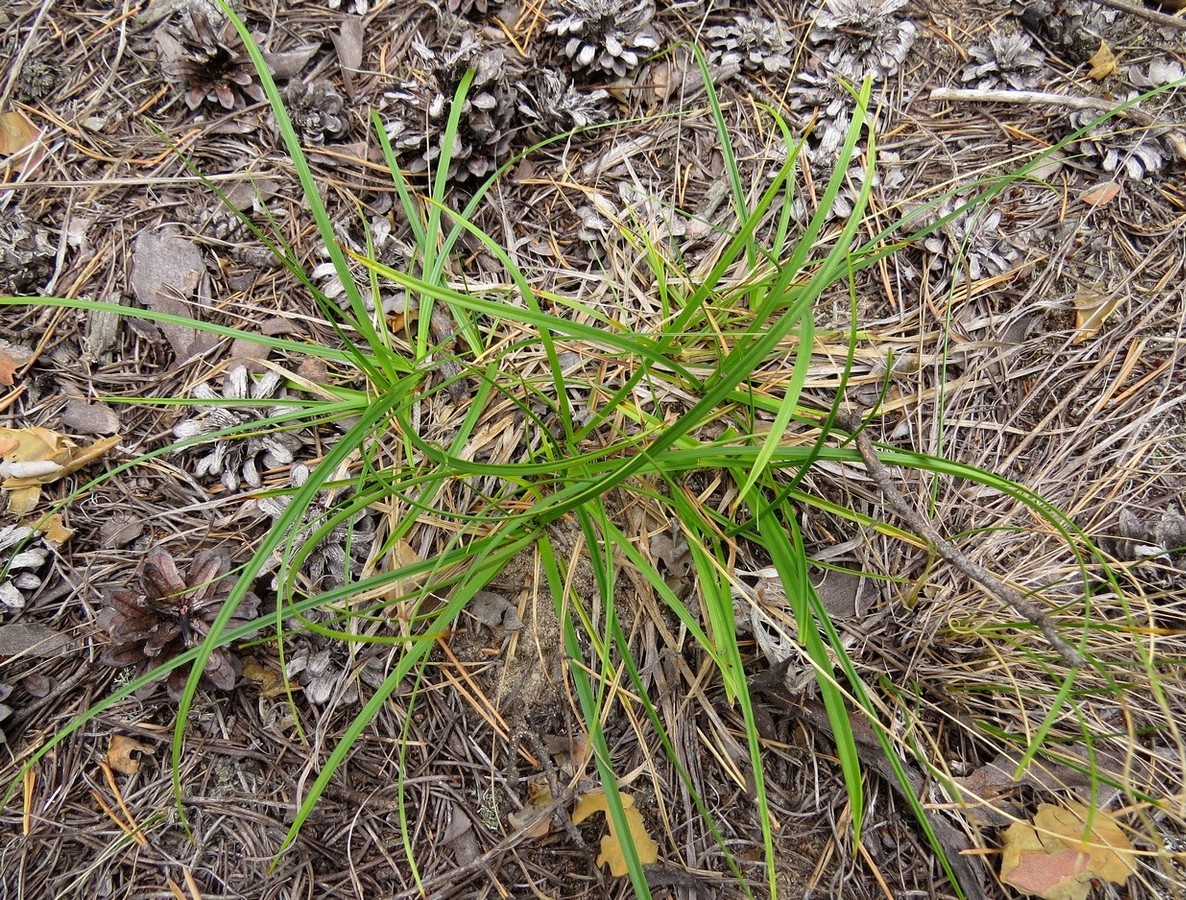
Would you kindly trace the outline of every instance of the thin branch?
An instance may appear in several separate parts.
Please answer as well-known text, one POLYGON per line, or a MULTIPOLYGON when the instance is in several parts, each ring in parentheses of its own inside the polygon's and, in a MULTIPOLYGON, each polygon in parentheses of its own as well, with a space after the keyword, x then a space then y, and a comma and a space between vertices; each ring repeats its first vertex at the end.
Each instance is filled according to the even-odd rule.
POLYGON ((1149 9, 1138 3, 1132 3, 1125 0, 1097 0, 1103 5, 1117 10, 1122 11, 1162 26, 1186 31, 1186 19, 1149 9))
POLYGON ((1053 648, 1070 664, 1077 667, 1084 664, 1083 656, 1059 636, 1045 611, 1038 605, 982 567, 968 559, 957 548, 938 533, 934 526, 909 505, 895 484, 890 472, 878 457, 869 438, 859 423, 849 422, 841 425, 853 433, 853 439, 869 473, 881 490, 892 508, 913 530, 926 537, 940 555, 955 569, 1039 628, 1053 648))
POLYGON ((929 99, 950 102, 994 102, 1033 106, 1051 106, 1065 109, 1108 112, 1127 119, 1145 128, 1157 129, 1180 160, 1186 160, 1186 138, 1181 131, 1161 121, 1151 114, 1134 106, 1120 106, 1114 101, 1091 97, 1065 95, 1046 92, 999 89, 961 89, 940 87, 932 90, 929 99))

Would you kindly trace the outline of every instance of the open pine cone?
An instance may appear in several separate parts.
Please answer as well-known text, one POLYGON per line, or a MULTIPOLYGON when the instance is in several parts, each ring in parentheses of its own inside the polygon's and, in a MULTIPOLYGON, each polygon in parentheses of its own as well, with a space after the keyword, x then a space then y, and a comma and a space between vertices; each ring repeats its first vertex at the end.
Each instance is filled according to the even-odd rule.
POLYGON ((901 67, 914 42, 917 28, 913 22, 897 16, 908 0, 824 0, 808 36, 809 43, 817 46, 822 69, 832 77, 839 77, 859 84, 867 76, 876 81, 881 81, 897 72, 901 67))
POLYGON ((791 67, 791 46, 785 33, 778 23, 765 17, 737 14, 728 22, 708 28, 705 33, 710 45, 710 61, 723 64, 736 63, 746 70, 762 72, 777 72, 791 67))
POLYGON ((655 13, 654 0, 564 0, 560 5, 560 15, 547 25, 546 31, 562 41, 562 51, 572 62, 576 70, 592 70, 621 78, 639 65, 643 59, 660 49, 660 38, 651 23, 655 13))
POLYGON ((224 20, 215 27, 200 6, 190 9, 190 25, 181 29, 180 40, 162 32, 159 37, 162 70, 170 80, 181 83, 186 89, 185 100, 190 109, 196 110, 205 102, 215 103, 228 110, 265 99, 264 91, 255 81, 256 72, 241 38, 230 19, 224 20))
POLYGON ((517 93, 514 87, 518 74, 503 48, 489 45, 470 32, 463 36, 458 50, 436 54, 432 70, 427 80, 411 80, 385 95, 384 102, 387 111, 385 128, 394 148, 403 158, 412 174, 422 174, 433 168, 442 153, 445 133, 457 88, 468 69, 472 67, 475 73, 469 92, 463 101, 458 130, 449 153, 449 179, 481 179, 497 169, 510 155, 517 115, 517 93))
MULTIPOLYGON (((133 665, 144 671, 172 658, 201 643, 221 609, 234 581, 225 577, 230 568, 230 557, 224 550, 207 550, 196 556, 183 578, 172 556, 160 547, 150 550, 144 562, 140 589, 111 591, 97 618, 98 625, 111 636, 113 642, 101 658, 104 664, 117 667, 133 665)), ((232 690, 240 670, 239 661, 229 649, 220 646, 210 655, 203 678, 210 686, 222 690, 232 690)), ((232 628, 250 621, 258 615, 260 599, 249 591, 237 607, 227 627, 232 628)), ((180 699, 189 672, 183 667, 170 672, 167 683, 169 696, 174 700, 180 699)))
POLYGON ((544 139, 604 121, 608 118, 608 111, 602 102, 609 96, 607 91, 600 89, 581 92, 558 71, 544 67, 530 83, 520 83, 518 110, 529 125, 529 131, 535 139, 544 139))

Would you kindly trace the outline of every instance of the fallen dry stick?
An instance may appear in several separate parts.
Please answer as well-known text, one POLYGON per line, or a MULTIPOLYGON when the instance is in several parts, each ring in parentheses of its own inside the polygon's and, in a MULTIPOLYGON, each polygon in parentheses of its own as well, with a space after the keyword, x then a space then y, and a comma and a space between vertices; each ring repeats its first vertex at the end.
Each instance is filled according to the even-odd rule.
POLYGON ((876 482, 892 508, 913 530, 926 537, 943 559, 990 594, 1008 605, 1021 616, 1039 628, 1053 648, 1072 666, 1080 666, 1085 662, 1080 654, 1059 636, 1046 613, 1035 603, 982 567, 965 557, 957 548, 938 533, 934 526, 909 505, 896 486, 888 470, 878 457, 869 438, 859 422, 846 422, 841 425, 853 434, 853 439, 869 473, 876 482))
POLYGON ((1002 89, 974 89, 934 88, 929 99, 948 102, 995 102, 1035 106, 1049 106, 1067 109, 1106 112, 1112 112, 1143 127, 1157 129, 1169 145, 1177 158, 1186 161, 1186 135, 1161 121, 1149 113, 1134 106, 1123 107, 1112 101, 1092 97, 1070 96, 1046 92, 1002 89))
MULTIPOLYGON (((1138 3, 1131 3, 1126 0, 1098 0, 1102 5, 1125 12, 1163 26, 1186 31, 1186 19, 1149 9, 1138 3)), ((1181 7, 1180 0, 1168 3, 1162 5, 1181 7)))

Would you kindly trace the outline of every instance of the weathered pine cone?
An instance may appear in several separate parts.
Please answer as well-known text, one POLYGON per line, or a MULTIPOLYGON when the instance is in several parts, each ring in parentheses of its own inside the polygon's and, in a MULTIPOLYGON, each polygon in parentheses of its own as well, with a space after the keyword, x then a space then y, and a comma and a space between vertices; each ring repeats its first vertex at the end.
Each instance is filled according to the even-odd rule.
MULTIPOLYGON (((97 618, 98 624, 114 641, 101 658, 104 664, 115 667, 135 665, 143 672, 200 644, 209 633, 210 626, 223 607, 234 581, 226 577, 230 567, 230 557, 224 550, 207 550, 196 556, 183 578, 172 556, 160 547, 150 550, 145 559, 139 589, 111 591, 97 618)), ((220 646, 211 653, 203 677, 209 685, 221 690, 232 690, 240 670, 239 661, 230 650, 220 646)), ((249 591, 239 604, 227 626, 232 628, 252 620, 258 615, 260 599, 249 591)), ((167 683, 169 695, 174 701, 180 698, 189 674, 183 666, 170 672, 167 683)))

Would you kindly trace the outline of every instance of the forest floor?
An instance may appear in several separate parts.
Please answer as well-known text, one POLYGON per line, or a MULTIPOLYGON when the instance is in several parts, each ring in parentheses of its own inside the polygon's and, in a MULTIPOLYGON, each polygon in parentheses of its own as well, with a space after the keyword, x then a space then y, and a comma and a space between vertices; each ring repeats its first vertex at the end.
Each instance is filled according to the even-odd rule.
MULTIPOLYGON (((1010 897, 1001 859, 1047 803, 1120 823, 1121 876, 1086 853, 1069 877, 1049 848, 1026 858, 1050 897, 1186 896, 1186 683, 1186 189, 1186 20, 1154 6, 1059 0, 1015 3, 873 0, 585 2, 583 19, 564 1, 243 0, 233 5, 266 55, 340 245, 402 272, 424 260, 371 119, 375 114, 418 199, 430 194, 471 221, 437 274, 451 290, 512 298, 508 259, 555 316, 631 339, 663 332, 766 190, 801 139, 792 196, 772 203, 761 237, 821 224, 810 253, 825 252, 858 208, 855 240, 878 243, 879 257, 821 292, 803 360, 800 331, 768 353, 738 391, 779 398, 804 363, 797 408, 864 418, 908 504, 976 564, 1033 598, 1088 662, 1071 667, 1027 621, 916 532, 859 457, 825 454, 788 490, 820 600, 906 769, 898 780, 863 712, 852 718, 864 803, 860 836, 828 709, 794 640, 789 596, 749 518, 736 471, 709 468, 615 486, 602 508, 660 585, 623 549, 593 546, 578 514, 555 515, 512 554, 372 713, 282 854, 301 803, 368 700, 386 682, 424 609, 346 618, 353 640, 330 634, 342 618, 279 626, 276 570, 261 572, 242 611, 278 621, 215 655, 175 740, 184 668, 103 704, 156 657, 133 632, 141 595, 209 581, 252 557, 303 482, 380 391, 338 351, 361 337, 328 318, 325 306, 347 296, 244 45, 209 0, 114 4, 77 0, 9 0, 0 7, 0 294, 27 298, 0 317, 0 443, 7 465, 52 462, 33 490, 9 467, 0 522, 0 781, 0 895, 15 898, 628 897, 640 888, 600 863, 605 819, 573 820, 572 794, 591 796, 599 779, 578 681, 594 672, 610 766, 659 851, 644 873, 653 897, 768 896, 841 898, 1010 897), (694 535, 672 523, 659 499, 681 495, 718 530, 722 584, 734 586, 751 722, 696 631, 720 643, 694 535), (172 448, 212 429, 346 396, 364 404, 301 424, 172 448), (875 156, 866 205, 867 136, 862 135, 836 196, 820 211, 867 75, 875 156), (454 90, 468 67, 476 71, 443 191, 431 188, 454 90), (1040 496, 1074 531, 1059 532, 1012 483, 1040 496), (565 603, 547 590, 548 552, 560 557, 565 603), (1001 480, 977 483, 924 458, 980 468, 1001 480), (187 317, 235 330, 213 334, 161 316, 187 317), (705 49, 711 91, 683 41, 705 49), (673 613, 669 592, 702 616, 693 624, 673 613), (907 800, 912 791, 936 836, 930 842, 907 800), (1111 107, 1167 87, 1089 129, 1111 107), (620 627, 620 646, 591 651, 620 627)), ((397 489, 358 509, 303 562, 297 598, 451 553, 482 500, 508 488, 470 474, 489 466, 538 465, 548 402, 531 386, 551 371, 539 338, 457 312, 418 318, 415 291, 379 279, 349 263, 388 331, 387 358, 416 360, 415 436, 375 433, 338 473, 409 471, 437 446, 465 463, 422 511, 397 489), (481 373, 497 369, 503 388, 483 395, 481 373)), ((636 439, 645 417, 593 413, 629 376, 611 349, 569 336, 558 353, 589 452, 636 439)), ((809 420, 730 395, 730 411, 703 417, 689 441, 786 430, 785 447, 844 443, 809 420)), ((718 291, 679 364, 711 384, 715 327, 722 355, 749 302, 726 308, 718 291)), ((690 380, 633 385, 636 408, 668 424, 697 409, 690 380)), ((746 296, 764 261, 740 258, 723 279, 746 296)), ((211 624, 193 608, 173 619, 172 648, 211 624)), ((445 610, 448 583, 419 598, 445 610)), ((344 478, 321 511, 352 495, 344 478)))

